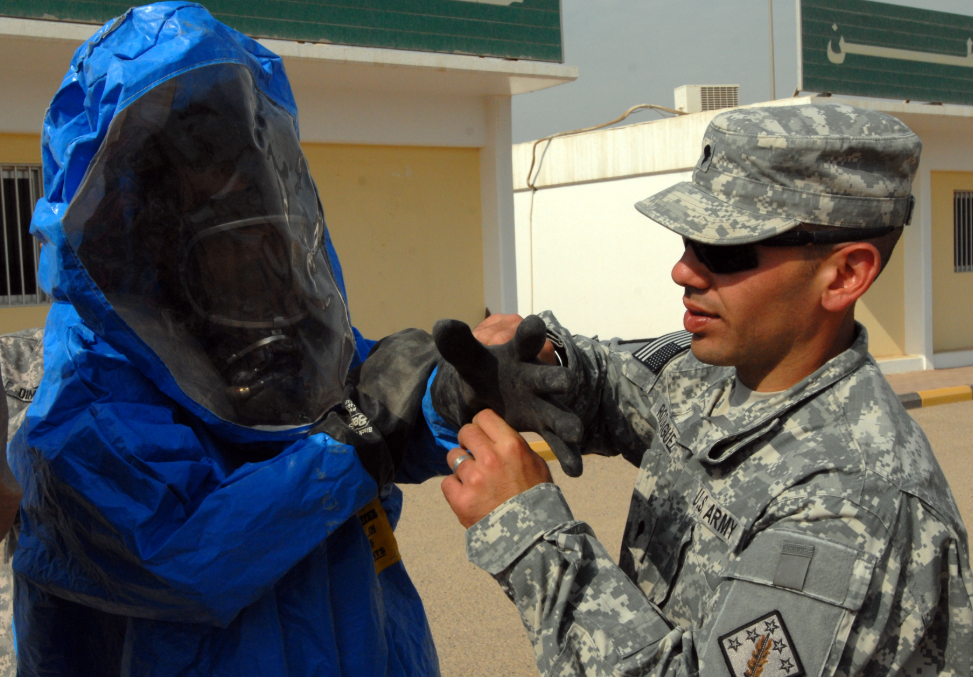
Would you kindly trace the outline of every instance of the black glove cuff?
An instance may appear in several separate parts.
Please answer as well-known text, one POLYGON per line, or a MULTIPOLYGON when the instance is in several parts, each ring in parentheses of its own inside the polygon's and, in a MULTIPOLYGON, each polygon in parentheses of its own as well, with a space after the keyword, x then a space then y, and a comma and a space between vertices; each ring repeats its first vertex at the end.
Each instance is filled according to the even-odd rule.
POLYGON ((362 464, 380 487, 391 481, 402 462, 416 426, 422 417, 421 403, 427 382, 438 357, 432 337, 422 330, 409 329, 387 337, 374 346, 365 362, 349 374, 343 404, 331 412, 312 432, 325 432, 337 441, 353 446, 362 464))
POLYGON ((355 402, 360 396, 351 385, 345 389, 345 398, 341 405, 329 412, 325 419, 311 430, 310 435, 323 432, 338 442, 353 447, 363 467, 375 481, 379 489, 392 480, 397 466, 403 454, 393 454, 385 440, 371 420, 355 402))

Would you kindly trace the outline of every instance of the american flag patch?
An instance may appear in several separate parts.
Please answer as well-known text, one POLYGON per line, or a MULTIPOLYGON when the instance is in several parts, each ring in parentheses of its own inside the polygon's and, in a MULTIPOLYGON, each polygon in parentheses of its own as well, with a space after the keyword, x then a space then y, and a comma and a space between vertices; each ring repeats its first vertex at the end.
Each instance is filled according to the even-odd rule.
POLYGON ((689 348, 692 340, 692 334, 686 331, 677 331, 652 340, 634 352, 633 356, 648 367, 654 374, 658 374, 661 369, 675 356, 689 348))
POLYGON ((779 611, 776 610, 719 638, 719 643, 732 677, 801 677, 805 672, 779 611))

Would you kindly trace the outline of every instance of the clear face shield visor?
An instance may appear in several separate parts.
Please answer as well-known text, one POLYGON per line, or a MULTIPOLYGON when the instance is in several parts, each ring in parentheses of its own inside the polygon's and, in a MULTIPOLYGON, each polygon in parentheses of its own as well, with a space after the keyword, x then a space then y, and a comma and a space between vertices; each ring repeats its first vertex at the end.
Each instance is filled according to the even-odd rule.
MULTIPOLYGON (((188 243, 180 269, 180 276, 187 301, 198 316, 211 323, 231 328, 254 329, 282 329, 296 324, 307 318, 306 299, 293 271, 303 263, 301 247, 289 246, 281 233, 287 226, 285 217, 257 217, 213 226, 198 233, 188 243)), ((325 310, 332 300, 330 296, 324 300, 313 299, 325 310)))
POLYGON ((89 275, 128 326, 161 358, 186 394, 223 419, 246 426, 298 426, 312 423, 340 400, 354 345, 348 313, 326 253, 324 216, 289 114, 257 89, 246 67, 221 64, 192 70, 154 88, 117 115, 65 218, 65 229, 89 275))

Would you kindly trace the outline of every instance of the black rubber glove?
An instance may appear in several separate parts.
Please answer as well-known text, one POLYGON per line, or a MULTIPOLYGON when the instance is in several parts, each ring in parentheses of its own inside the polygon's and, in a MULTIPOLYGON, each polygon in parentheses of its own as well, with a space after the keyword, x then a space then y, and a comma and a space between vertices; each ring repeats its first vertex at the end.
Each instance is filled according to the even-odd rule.
POLYGON ((571 392, 575 385, 571 370, 541 363, 537 357, 546 339, 546 326, 539 317, 532 315, 523 320, 511 341, 505 344, 487 347, 476 340, 467 324, 454 320, 442 320, 435 325, 433 335, 437 349, 443 358, 431 389, 432 402, 436 411, 454 426, 459 427, 470 422, 475 414, 486 408, 492 409, 518 431, 534 431, 541 435, 551 448, 568 476, 579 477, 583 469, 579 445, 584 427, 578 417, 555 400, 552 396, 571 392))
POLYGON ((422 400, 428 379, 438 359, 432 339, 425 331, 409 329, 387 337, 376 344, 363 364, 348 375, 342 406, 334 408, 309 434, 325 432, 338 441, 354 447, 359 459, 380 488, 392 480, 403 459, 415 426, 420 424, 422 400))

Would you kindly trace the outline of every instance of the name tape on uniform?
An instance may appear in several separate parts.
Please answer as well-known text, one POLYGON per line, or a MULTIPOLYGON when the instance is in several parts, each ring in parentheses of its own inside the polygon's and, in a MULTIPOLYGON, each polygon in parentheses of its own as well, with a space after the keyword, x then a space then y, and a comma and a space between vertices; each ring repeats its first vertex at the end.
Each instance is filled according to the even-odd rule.
POLYGON ((691 497, 690 504, 691 513, 703 524, 718 537, 729 545, 740 525, 740 520, 731 513, 717 501, 713 497, 708 490, 698 482, 696 488, 691 497))

